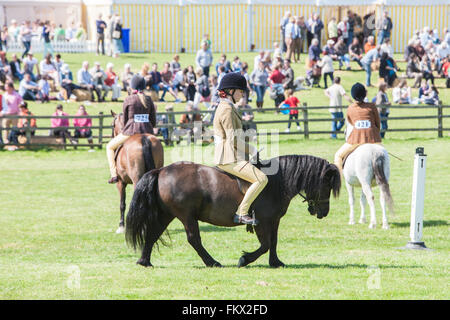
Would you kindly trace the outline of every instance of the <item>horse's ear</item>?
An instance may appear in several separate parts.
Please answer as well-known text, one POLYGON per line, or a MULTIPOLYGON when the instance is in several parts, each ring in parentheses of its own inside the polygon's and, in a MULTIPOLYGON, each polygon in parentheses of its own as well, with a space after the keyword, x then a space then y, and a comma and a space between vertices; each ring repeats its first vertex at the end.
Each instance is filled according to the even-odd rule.
POLYGON ((339 196, 339 194, 341 186, 341 177, 340 172, 336 165, 329 163, 326 169, 325 176, 328 180, 329 180, 331 189, 333 190, 333 195, 335 198, 339 196))
POLYGON ((116 113, 112 110, 110 110, 111 114, 114 118, 116 117, 116 113))

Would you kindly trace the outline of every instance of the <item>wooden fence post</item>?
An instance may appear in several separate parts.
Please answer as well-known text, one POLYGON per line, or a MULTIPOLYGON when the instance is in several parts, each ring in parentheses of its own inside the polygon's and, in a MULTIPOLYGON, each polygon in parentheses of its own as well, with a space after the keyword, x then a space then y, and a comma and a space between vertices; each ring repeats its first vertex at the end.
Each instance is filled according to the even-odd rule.
POLYGON ((443 137, 443 110, 442 105, 440 102, 437 107, 438 113, 438 137, 441 138, 443 137))
POLYGON ((308 118, 307 103, 303 103, 303 108, 302 110, 304 122, 303 124, 304 130, 304 135, 305 139, 309 139, 309 129, 308 118))
POLYGON ((99 130, 98 137, 99 149, 102 149, 102 144, 103 136, 102 138, 103 132, 103 112, 99 112, 99 130))

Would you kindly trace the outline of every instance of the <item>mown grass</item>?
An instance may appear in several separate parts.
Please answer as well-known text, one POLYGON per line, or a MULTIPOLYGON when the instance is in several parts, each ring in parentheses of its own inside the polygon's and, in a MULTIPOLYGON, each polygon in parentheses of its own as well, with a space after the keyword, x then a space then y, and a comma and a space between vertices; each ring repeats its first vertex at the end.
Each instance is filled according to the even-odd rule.
MULTIPOLYGON (((201 260, 187 242, 182 224, 176 220, 169 226, 172 246, 155 251, 152 258, 154 268, 146 269, 134 264, 139 255, 126 245, 123 235, 115 235, 119 217, 118 195, 115 187, 107 184, 108 172, 104 150, 88 154, 85 149, 62 151, 0 151, 0 178, 3 183, 0 189, 0 298, 5 299, 336 299, 444 299, 449 297, 449 221, 448 180, 450 149, 448 134, 442 139, 436 138, 438 133, 388 133, 383 143, 388 150, 404 161, 391 158, 391 187, 397 215, 389 217, 392 228, 370 230, 367 225, 348 226, 347 192, 343 188, 339 199, 332 199, 330 214, 325 219, 319 220, 309 215, 301 199, 294 200, 280 225, 278 251, 279 257, 288 267, 283 269, 268 268, 268 254, 264 255, 247 268, 235 268, 242 251, 253 251, 259 246, 256 236, 245 232, 245 227, 221 228, 201 223, 201 234, 204 245, 213 257, 224 265, 223 269, 206 269, 201 260), (411 251, 399 249, 409 240, 409 223, 414 149, 423 146, 428 157, 427 165, 424 240, 430 251, 411 251), (76 280, 79 272, 79 288, 76 280)), ((282 136, 278 145, 267 146, 265 157, 287 154, 311 154, 330 160, 344 140, 330 140, 327 135, 316 135, 307 140, 300 136, 282 136)), ((118 71, 125 62, 131 62, 135 71, 143 61, 160 63, 171 59, 168 55, 129 54, 114 61, 118 71)), ((183 144, 165 148, 166 164, 189 158, 198 151, 183 144)), ((299 93, 300 99, 311 105, 327 105, 321 88, 299 93)), ((108 58, 85 55, 63 55, 75 72, 83 60, 107 62, 108 58)), ((109 103, 88 105, 88 111, 92 114, 113 109, 118 112, 122 105, 109 103)), ((55 103, 43 104, 32 103, 30 108, 36 114, 48 115, 55 109, 55 103)), ((364 72, 345 72, 344 87, 349 91, 352 81, 364 81, 364 72)), ((393 109, 391 115, 428 114, 432 111, 393 109)), ((268 112, 256 115, 257 119, 265 120, 284 117, 268 112)), ((442 80, 438 80, 443 102, 449 102, 449 90, 442 88, 442 80)), ((421 120, 410 124, 420 126, 435 126, 436 120, 421 120)), ((211 146, 203 148, 205 164, 211 164, 211 146)), ((74 114, 78 104, 70 103, 64 105, 69 114, 74 114)), ((185 54, 180 61, 184 64, 193 62, 193 55, 185 54)), ((241 54, 243 61, 252 62, 254 54, 241 54)), ((327 117, 328 111, 313 112, 315 117, 327 117)), ((391 128, 403 126, 405 122, 391 121, 391 128)), ((304 70, 304 65, 295 65, 296 75, 304 70)), ((329 123, 320 123, 316 128, 329 129, 329 123)), ((377 220, 382 221, 377 201, 377 220)), ((284 124, 270 127, 284 129, 284 124)), ((129 186, 128 201, 133 196, 129 186)), ((266 106, 273 105, 267 96, 266 106)), ((38 125, 47 125, 43 119, 38 125)), ((175 107, 182 110, 184 104, 175 107)))

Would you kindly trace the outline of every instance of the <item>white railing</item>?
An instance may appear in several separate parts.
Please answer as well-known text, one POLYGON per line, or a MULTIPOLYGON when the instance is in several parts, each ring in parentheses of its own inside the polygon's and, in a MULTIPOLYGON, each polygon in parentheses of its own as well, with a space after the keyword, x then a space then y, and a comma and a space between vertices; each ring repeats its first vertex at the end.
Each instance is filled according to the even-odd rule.
MULTIPOLYGON (((81 41, 73 40, 71 41, 52 41, 52 46, 55 53, 75 53, 96 52, 96 42, 92 40, 87 40, 81 41)), ((7 51, 12 52, 23 52, 25 49, 21 41, 15 42, 10 40, 7 45, 7 51)), ((44 52, 44 47, 43 40, 33 39, 31 43, 31 51, 34 53, 40 53, 44 52)))

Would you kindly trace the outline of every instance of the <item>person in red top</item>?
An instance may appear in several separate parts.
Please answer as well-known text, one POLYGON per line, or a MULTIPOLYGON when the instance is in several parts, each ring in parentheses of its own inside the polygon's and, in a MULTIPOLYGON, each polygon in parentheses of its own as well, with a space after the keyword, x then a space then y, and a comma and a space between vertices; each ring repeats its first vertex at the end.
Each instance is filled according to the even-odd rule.
POLYGON ((297 97, 294 96, 294 91, 291 89, 287 89, 286 93, 287 97, 280 105, 279 108, 280 108, 282 104, 288 104, 290 108, 289 115, 289 121, 288 126, 285 132, 290 132, 291 123, 292 122, 290 121, 295 119, 295 121, 297 125, 297 129, 300 130, 300 124, 298 120, 298 111, 297 107, 300 102, 297 97))
POLYGON ((283 92, 284 92, 283 83, 284 78, 285 80, 285 76, 282 72, 282 64, 280 63, 275 66, 275 67, 273 71, 269 77, 269 82, 271 86, 271 90, 272 90, 275 101, 275 107, 278 107, 282 102, 285 98, 283 92))
POLYGON ((112 102, 116 102, 120 96, 121 90, 117 76, 113 70, 113 66, 114 67, 112 63, 108 63, 106 67, 106 77, 104 80, 105 88, 105 92, 104 99, 110 90, 112 91, 112 102))
MULTIPOLYGON (((93 144, 92 131, 90 127, 92 126, 92 119, 90 118, 74 118, 73 121, 73 125, 75 128, 76 126, 74 135, 75 139, 83 138, 87 138, 88 142, 91 146, 89 152, 91 152, 95 151, 93 146, 91 145, 93 144)), ((88 114, 86 110, 84 105, 80 105, 78 110, 76 114, 76 116, 87 116, 88 114)))

